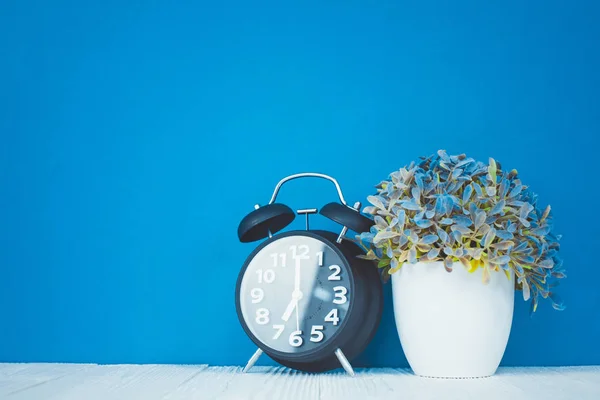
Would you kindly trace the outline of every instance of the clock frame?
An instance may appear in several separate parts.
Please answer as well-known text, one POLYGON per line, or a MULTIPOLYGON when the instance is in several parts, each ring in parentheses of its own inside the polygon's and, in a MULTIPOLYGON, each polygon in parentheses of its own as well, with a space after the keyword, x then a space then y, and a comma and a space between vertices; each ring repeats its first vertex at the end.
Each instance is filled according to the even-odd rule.
MULTIPOLYGON (((359 202, 352 207, 346 204, 337 181, 327 175, 312 173, 305 173, 286 177, 279 182, 268 205, 263 207, 255 206, 255 210, 243 219, 238 229, 240 241, 249 242, 268 238, 248 256, 238 276, 235 294, 235 303, 239 321, 246 334, 258 348, 243 370, 247 372, 264 352, 280 364, 308 372, 321 372, 342 366, 349 374, 354 375, 350 361, 363 351, 374 335, 380 322, 383 306, 382 287, 378 271, 372 262, 359 258, 365 252, 345 235, 349 229, 359 233, 369 229, 374 223, 359 212, 359 202), (336 265, 344 272, 348 306, 336 329, 325 329, 320 325, 311 325, 313 330, 318 326, 325 332, 322 344, 310 344, 305 351, 302 347, 308 339, 319 339, 317 332, 308 332, 304 328, 307 303, 314 307, 313 303, 303 297, 310 295, 312 300, 317 294, 313 292, 305 292, 306 284, 314 291, 318 280, 321 289, 327 292, 319 278, 321 271, 310 281, 302 282, 302 291, 297 277, 292 292, 289 277, 291 267, 276 267, 280 253, 275 254, 274 263, 269 276, 274 278, 268 285, 277 285, 276 275, 286 272, 280 289, 274 290, 274 286, 249 288, 252 273, 259 272, 258 280, 266 270, 256 270, 254 265, 258 262, 264 264, 264 250, 279 244, 307 241, 307 237, 327 247, 336 257, 336 265), (317 209, 298 210, 297 214, 306 214, 306 229, 277 233, 291 222, 296 214, 288 207, 275 201, 279 189, 284 182, 303 177, 315 177, 327 179, 333 182, 338 190, 340 203, 329 203, 321 209, 321 214, 343 226, 339 233, 321 230, 309 230, 308 214, 317 213, 317 209), (286 303, 290 301, 281 317, 277 316, 283 308, 278 304, 272 320, 269 309, 249 305, 248 295, 252 297, 251 304, 262 302, 267 293, 272 297, 267 301, 286 303), (280 323, 282 319, 286 324, 277 324, 275 335, 270 340, 265 333, 274 320, 280 323), (290 308, 297 314, 296 331, 290 332, 290 308), (289 346, 273 340, 279 340, 278 332, 289 335, 289 346), (303 299, 302 308, 302 325, 300 325, 300 303, 303 299), (294 336, 294 332, 299 332, 300 341, 294 336)), ((318 270, 328 265, 321 254, 320 266, 295 264, 293 269, 318 270)), ((338 300, 338 286, 334 288, 333 298, 322 299, 322 304, 338 300)), ((311 313, 321 319, 323 308, 311 313)), ((335 317, 340 314, 336 310, 335 317)))

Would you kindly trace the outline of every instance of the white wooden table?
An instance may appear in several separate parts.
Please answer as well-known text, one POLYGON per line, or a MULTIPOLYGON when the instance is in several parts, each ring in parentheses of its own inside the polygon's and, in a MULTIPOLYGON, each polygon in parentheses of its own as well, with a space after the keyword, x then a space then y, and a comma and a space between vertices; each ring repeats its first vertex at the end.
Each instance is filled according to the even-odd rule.
POLYGON ((240 367, 209 367, 205 365, 103 365, 81 364, 0 364, 0 399, 13 400, 22 399, 33 400, 56 399, 90 400, 135 399, 151 400, 158 399, 277 399, 285 400, 300 399, 323 400, 346 399, 511 399, 537 399, 600 400, 600 366, 588 367, 535 368, 501 368, 496 376, 490 378, 455 380, 420 378, 403 369, 358 369, 356 377, 349 377, 342 371, 323 374, 305 374, 283 368, 255 367, 249 373, 243 374, 240 367))

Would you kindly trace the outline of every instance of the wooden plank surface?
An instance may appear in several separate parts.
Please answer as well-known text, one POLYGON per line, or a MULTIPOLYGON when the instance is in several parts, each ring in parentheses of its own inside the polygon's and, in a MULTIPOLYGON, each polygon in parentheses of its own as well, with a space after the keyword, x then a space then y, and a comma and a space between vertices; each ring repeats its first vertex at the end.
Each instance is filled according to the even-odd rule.
POLYGON ((379 369, 358 369, 356 377, 350 377, 341 370, 323 374, 306 374, 280 367, 255 367, 249 373, 243 374, 240 367, 209 367, 205 365, 104 365, 82 364, 0 364, 0 400, 42 400, 47 399, 84 400, 137 400, 221 399, 225 400, 254 399, 321 399, 325 400, 380 399, 508 399, 512 400, 531 399, 600 399, 600 366, 547 368, 501 368, 495 376, 482 379, 433 379, 414 376, 409 370, 385 368, 379 369))

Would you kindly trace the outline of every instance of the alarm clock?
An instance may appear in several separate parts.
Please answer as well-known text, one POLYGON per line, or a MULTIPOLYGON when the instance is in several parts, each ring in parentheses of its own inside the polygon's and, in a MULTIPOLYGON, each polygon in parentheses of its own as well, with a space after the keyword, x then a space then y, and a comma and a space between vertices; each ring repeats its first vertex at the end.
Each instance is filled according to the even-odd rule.
POLYGON ((237 230, 240 242, 253 242, 265 239, 248 257, 241 269, 236 285, 235 300, 238 317, 245 332, 258 348, 246 365, 244 372, 248 371, 264 352, 283 366, 309 372, 320 372, 342 367, 351 375, 355 375, 350 361, 363 351, 374 335, 380 322, 383 305, 382 286, 377 267, 371 262, 357 257, 365 252, 345 235, 349 229, 358 233, 369 231, 374 222, 360 213, 360 203, 349 206, 346 202, 338 182, 330 176, 317 173, 302 173, 289 176, 278 182, 268 204, 262 207, 255 205, 255 210, 243 218, 237 230), (309 177, 330 180, 336 186, 339 202, 328 203, 320 209, 310 208, 295 211, 281 203, 276 203, 277 194, 284 183, 295 179, 309 177), (309 228, 309 215, 317 212, 341 225, 341 231, 337 233, 309 228), (306 217, 306 229, 278 233, 295 219, 297 213, 306 217))

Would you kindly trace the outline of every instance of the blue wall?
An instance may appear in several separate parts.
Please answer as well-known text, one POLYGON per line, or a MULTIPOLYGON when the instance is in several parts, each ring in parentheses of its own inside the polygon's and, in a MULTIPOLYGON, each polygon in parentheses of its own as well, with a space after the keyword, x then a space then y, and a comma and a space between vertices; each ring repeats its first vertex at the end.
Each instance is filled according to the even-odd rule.
MULTIPOLYGON (((242 262, 254 246, 237 243, 236 225, 255 203, 266 203, 276 182, 287 174, 308 170, 328 173, 338 178, 350 201, 363 200, 387 174, 412 160, 441 148, 486 160, 491 155, 520 174, 555 211, 557 231, 564 233, 562 251, 569 276, 560 290, 569 308, 560 314, 543 302, 534 318, 528 317, 528 304, 517 300, 513 329, 503 365, 600 364, 600 269, 598 265, 598 172, 600 68, 598 2, 500 2, 502 6, 446 2, 401 6, 399 1, 316 1, 284 6, 279 2, 212 2, 220 5, 105 2, 35 2, 12 0, 0 6, 0 360, 120 363, 183 363, 242 364, 254 350, 238 324, 233 301, 234 282, 242 262)), ((387 307, 378 335, 360 360, 361 365, 407 366, 396 336, 388 286, 387 307)), ((307 181, 285 186, 280 198, 294 207, 321 206, 335 197, 327 182, 307 181)), ((315 219, 312 225, 338 229, 324 221, 315 219)))

